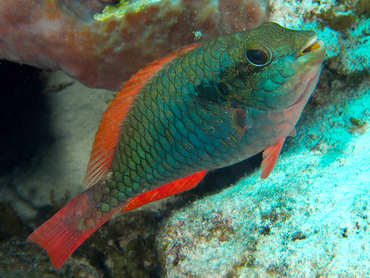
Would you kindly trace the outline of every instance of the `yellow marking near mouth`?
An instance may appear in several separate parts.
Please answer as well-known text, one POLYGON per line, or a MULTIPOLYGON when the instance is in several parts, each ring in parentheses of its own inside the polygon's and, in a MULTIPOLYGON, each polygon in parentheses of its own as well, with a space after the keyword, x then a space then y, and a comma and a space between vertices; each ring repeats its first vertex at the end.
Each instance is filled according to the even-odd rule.
POLYGON ((311 47, 311 51, 321 48, 321 44, 320 44, 316 42, 312 45, 311 45, 310 49, 311 47))
POLYGON ((300 54, 302 54, 299 56, 302 56, 311 52, 312 51, 316 50, 321 48, 323 46, 320 43, 316 42, 314 43, 303 50, 302 51, 300 54))

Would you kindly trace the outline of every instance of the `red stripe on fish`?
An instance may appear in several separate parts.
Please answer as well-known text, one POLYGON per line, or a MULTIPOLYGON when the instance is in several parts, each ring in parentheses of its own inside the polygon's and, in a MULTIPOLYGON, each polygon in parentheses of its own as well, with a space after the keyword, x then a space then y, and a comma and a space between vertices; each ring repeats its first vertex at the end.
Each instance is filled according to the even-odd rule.
POLYGON ((202 171, 187 177, 180 179, 144 193, 134 198, 127 203, 121 211, 122 212, 130 211, 139 207, 145 204, 169 197, 188 190, 195 187, 203 178, 208 170, 204 170, 202 171))

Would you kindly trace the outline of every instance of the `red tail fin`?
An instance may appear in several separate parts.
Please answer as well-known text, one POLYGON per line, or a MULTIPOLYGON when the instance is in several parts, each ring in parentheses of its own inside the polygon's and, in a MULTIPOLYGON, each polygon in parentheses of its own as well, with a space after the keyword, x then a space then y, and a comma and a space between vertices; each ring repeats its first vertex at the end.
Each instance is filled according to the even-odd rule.
MULTIPOLYGON (((89 236, 109 219, 119 208, 117 208, 109 214, 102 214, 99 220, 91 218, 98 210, 94 210, 95 203, 90 197, 87 190, 77 196, 61 210, 36 230, 28 237, 27 241, 35 242, 47 251, 50 257, 52 263, 55 268, 59 269, 71 255, 89 236)), ((98 218, 95 214, 94 218, 98 218)))

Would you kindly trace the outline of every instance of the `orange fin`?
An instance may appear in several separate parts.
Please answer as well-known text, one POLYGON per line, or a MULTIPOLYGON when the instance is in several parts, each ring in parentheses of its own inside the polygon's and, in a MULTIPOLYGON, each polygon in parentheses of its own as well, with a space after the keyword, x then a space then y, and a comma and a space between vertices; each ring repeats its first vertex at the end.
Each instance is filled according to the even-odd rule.
POLYGON ((280 153, 285 140, 285 138, 282 138, 278 143, 267 149, 263 152, 263 157, 262 166, 261 164, 262 169, 261 178, 263 179, 267 178, 272 171, 277 161, 278 157, 280 153))
POLYGON ((162 186, 144 193, 130 200, 121 211, 122 212, 130 211, 148 203, 162 199, 188 190, 196 186, 203 178, 207 171, 206 169, 202 171, 194 174, 178 180, 174 181, 162 186))
POLYGON ((77 196, 62 209, 46 222, 32 233, 26 240, 37 244, 47 251, 53 265, 57 269, 59 269, 71 255, 89 236, 109 219, 119 208, 106 215, 99 220, 94 220, 90 219, 88 228, 84 226, 84 220, 89 219, 85 216, 91 211, 95 204, 85 191, 77 196))
POLYGON ((136 96, 151 77, 167 63, 182 53, 186 52, 197 47, 202 44, 199 43, 175 50, 166 56, 155 61, 149 64, 144 68, 136 73, 131 79, 127 81, 121 90, 117 94, 115 98, 110 104, 108 108, 104 114, 95 138, 91 155, 85 175, 84 180, 85 185, 90 186, 96 183, 106 172, 110 168, 121 130, 122 124, 136 96))

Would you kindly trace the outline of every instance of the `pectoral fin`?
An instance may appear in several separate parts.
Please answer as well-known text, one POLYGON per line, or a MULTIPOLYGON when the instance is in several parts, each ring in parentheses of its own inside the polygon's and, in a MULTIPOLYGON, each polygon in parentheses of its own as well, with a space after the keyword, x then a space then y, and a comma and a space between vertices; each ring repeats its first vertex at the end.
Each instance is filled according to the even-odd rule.
POLYGON ((296 130, 294 127, 293 129, 289 135, 289 136, 294 137, 296 136, 296 130))
POLYGON ((261 178, 263 179, 267 178, 272 171, 277 161, 278 157, 280 153, 285 140, 285 137, 278 142, 278 143, 267 149, 263 152, 263 159, 261 167, 262 169, 261 178))

